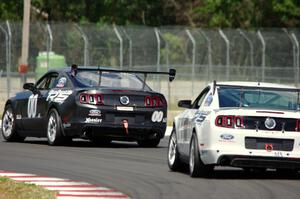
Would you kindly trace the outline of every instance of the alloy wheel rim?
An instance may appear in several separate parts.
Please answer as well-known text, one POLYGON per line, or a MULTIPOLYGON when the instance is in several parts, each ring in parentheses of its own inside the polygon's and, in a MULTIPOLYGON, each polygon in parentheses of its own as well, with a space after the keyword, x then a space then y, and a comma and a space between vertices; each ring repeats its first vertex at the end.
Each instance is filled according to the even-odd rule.
POLYGON ((170 165, 173 165, 175 161, 176 153, 176 147, 177 147, 175 135, 176 134, 172 134, 172 135, 169 146, 169 154, 168 152, 169 161, 170 165))
POLYGON ((51 142, 54 142, 56 135, 57 130, 57 126, 56 122, 55 117, 52 113, 49 118, 48 124, 48 128, 47 133, 48 131, 48 137, 51 142))
POLYGON ((5 137, 7 137, 11 136, 14 122, 14 119, 12 111, 9 108, 5 113, 3 118, 2 125, 2 131, 5 137))

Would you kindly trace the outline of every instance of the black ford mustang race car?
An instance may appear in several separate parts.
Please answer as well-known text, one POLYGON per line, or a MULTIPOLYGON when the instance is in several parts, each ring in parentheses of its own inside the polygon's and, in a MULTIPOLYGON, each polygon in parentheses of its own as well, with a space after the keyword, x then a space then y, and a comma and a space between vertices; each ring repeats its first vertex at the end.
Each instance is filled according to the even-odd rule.
POLYGON ((19 92, 13 97, 7 100, 2 118, 2 126, 1 128, 3 136, 6 141, 22 141, 27 137, 47 137, 49 145, 57 145, 73 139, 71 138, 81 138, 88 139, 96 143, 101 144, 109 143, 112 140, 116 140, 137 141, 140 146, 155 147, 164 136, 167 120, 167 103, 165 97, 161 94, 153 91, 145 82, 148 74, 168 74, 171 82, 175 77, 176 70, 172 69, 168 72, 129 71, 112 69, 100 67, 77 67, 77 65, 72 65, 72 67, 59 70, 53 70, 48 72, 38 80, 36 84, 30 83, 25 83, 23 87, 28 91, 19 92))

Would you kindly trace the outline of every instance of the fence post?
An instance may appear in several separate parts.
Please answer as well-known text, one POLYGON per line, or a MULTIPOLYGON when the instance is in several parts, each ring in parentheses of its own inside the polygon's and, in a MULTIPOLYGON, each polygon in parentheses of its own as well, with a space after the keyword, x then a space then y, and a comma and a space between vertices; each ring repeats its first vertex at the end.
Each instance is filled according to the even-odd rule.
POLYGON ((290 36, 291 40, 293 44, 294 52, 293 50, 294 56, 294 64, 295 80, 295 84, 298 88, 299 80, 299 43, 297 38, 296 35, 292 32, 290 36))
POLYGON ((189 38, 193 45, 192 58, 192 96, 194 96, 194 91, 195 75, 195 70, 196 54, 196 42, 193 36, 190 31, 191 30, 186 29, 186 32, 189 38))
POLYGON ((129 41, 129 69, 132 69, 132 40, 128 33, 127 32, 124 27, 122 29, 125 36, 129 41))
POLYGON ((264 39, 260 31, 259 29, 257 33, 260 40, 262 44, 262 65, 261 63, 262 69, 262 81, 265 81, 265 56, 266 44, 264 39))
POLYGON ((84 41, 84 66, 88 66, 89 64, 89 50, 88 52, 89 47, 89 43, 88 38, 82 29, 79 25, 75 23, 75 26, 80 33, 82 38, 84 41))
POLYGON ((229 55, 230 51, 230 43, 228 39, 224 33, 221 29, 219 29, 219 33, 223 39, 226 45, 226 80, 229 80, 230 76, 229 77, 230 73, 230 53, 229 55))
POLYGON ((7 32, 0 24, 0 29, 5 35, 6 55, 6 74, 7 90, 7 98, 9 98, 10 92, 9 83, 10 85, 10 67, 8 59, 9 59, 8 53, 9 51, 9 47, 7 46, 9 46, 8 42, 9 44, 9 40, 8 36, 9 37, 7 32))
POLYGON ((8 41, 7 58, 7 80, 8 94, 8 98, 11 90, 11 84, 10 86, 11 80, 10 76, 11 70, 11 37, 12 37, 10 24, 8 20, 6 21, 7 29, 8 37, 8 41))
POLYGON ((208 79, 206 80, 210 81, 212 72, 212 53, 211 40, 202 29, 199 29, 199 31, 206 41, 207 42, 208 58, 208 64, 207 75, 208 79))
MULTIPOLYGON (((158 28, 158 33, 162 39, 165 43, 166 47, 165 45, 166 51, 166 63, 167 69, 169 72, 170 67, 169 64, 169 44, 168 42, 161 33, 159 29, 158 28)), ((171 99, 171 92, 170 81, 167 81, 168 83, 167 82, 168 86, 168 109, 170 109, 171 99)))
POLYGON ((120 53, 119 51, 120 56, 119 54, 120 58, 119 56, 120 62, 119 64, 120 66, 121 71, 123 68, 123 40, 115 24, 114 26, 114 30, 116 35, 119 40, 120 44, 120 51, 119 49, 120 53))
POLYGON ((48 32, 47 47, 47 71, 49 71, 49 52, 53 51, 52 50, 52 46, 53 38, 51 28, 48 22, 46 25, 47 32, 48 32))
POLYGON ((241 29, 238 29, 238 30, 240 34, 247 42, 249 46, 250 50, 250 64, 253 69, 254 65, 254 50, 253 43, 251 41, 241 29))
MULTIPOLYGON (((161 68, 160 70, 160 51, 161 43, 159 34, 158 29, 159 28, 154 28, 154 30, 157 42, 157 67, 156 71, 159 72, 160 72, 161 68)), ((157 78, 158 88, 159 93, 161 89, 160 81, 160 77, 158 74, 157 78)))

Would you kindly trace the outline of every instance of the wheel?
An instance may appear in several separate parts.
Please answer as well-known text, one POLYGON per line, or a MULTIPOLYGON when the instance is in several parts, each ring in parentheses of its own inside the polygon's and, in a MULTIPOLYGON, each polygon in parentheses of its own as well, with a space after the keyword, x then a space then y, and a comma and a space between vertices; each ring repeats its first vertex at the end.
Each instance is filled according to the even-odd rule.
POLYGON ((182 165, 180 164, 182 164, 180 159, 180 155, 178 151, 177 144, 177 140, 175 128, 174 126, 169 139, 168 150, 168 164, 169 168, 173 171, 179 171, 182 165))
POLYGON ((91 138, 90 140, 94 145, 99 146, 106 146, 110 144, 112 140, 109 138, 101 137, 97 137, 99 138, 91 138))
POLYGON ((189 162, 189 172, 191 177, 207 176, 208 175, 212 172, 213 168, 213 166, 211 165, 204 165, 204 164, 200 158, 198 144, 198 142, 195 134, 193 134, 190 145, 189 162))
POLYGON ((2 134, 5 140, 9 142, 19 142, 24 141, 25 137, 21 137, 18 133, 15 126, 15 115, 10 104, 5 107, 4 113, 2 119, 2 124, 1 126, 2 134))
POLYGON ((160 139, 158 138, 154 139, 139 140, 137 141, 139 146, 142 147, 157 147, 160 141, 160 139))
POLYGON ((63 136, 63 129, 61 119, 56 109, 55 110, 54 108, 49 111, 48 116, 47 134, 47 138, 49 145, 55 146, 53 145, 59 145, 64 143, 68 140, 71 140, 63 136))

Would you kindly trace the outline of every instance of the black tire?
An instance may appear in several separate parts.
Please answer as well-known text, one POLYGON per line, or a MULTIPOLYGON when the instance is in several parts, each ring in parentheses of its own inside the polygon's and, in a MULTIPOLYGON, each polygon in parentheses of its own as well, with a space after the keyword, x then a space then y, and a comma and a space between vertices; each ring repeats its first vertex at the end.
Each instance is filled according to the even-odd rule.
POLYGON ((193 134, 192 137, 190 145, 189 165, 189 172, 191 177, 209 176, 213 170, 214 166, 212 165, 205 165, 202 161, 199 154, 199 151, 197 138, 195 134, 193 134))
POLYGON ((180 159, 180 155, 178 151, 177 140, 175 127, 174 126, 169 139, 168 150, 167 157, 169 169, 173 171, 177 171, 181 170, 183 164, 180 159))
POLYGON ((156 147, 158 146, 160 142, 160 138, 155 138, 157 139, 150 139, 142 140, 138 140, 137 142, 140 147, 148 147, 148 148, 152 147, 156 147))
POLYGON ((12 108, 11 105, 7 105, 5 108, 2 118, 1 131, 4 139, 9 142, 20 142, 24 141, 25 137, 23 137, 19 136, 18 132, 17 132, 15 124, 15 120, 16 118, 12 108))
POLYGON ((52 146, 59 145, 61 145, 65 143, 69 140, 71 140, 63 136, 63 129, 61 119, 56 109, 52 108, 49 112, 48 114, 47 131, 47 136, 48 144, 52 146))

